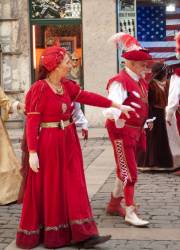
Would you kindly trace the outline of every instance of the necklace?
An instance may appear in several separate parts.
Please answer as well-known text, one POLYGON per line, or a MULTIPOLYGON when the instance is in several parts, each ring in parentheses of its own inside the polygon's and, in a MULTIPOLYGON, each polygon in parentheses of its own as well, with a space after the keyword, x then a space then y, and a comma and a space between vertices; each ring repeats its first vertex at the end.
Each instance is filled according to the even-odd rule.
POLYGON ((56 85, 51 82, 49 78, 46 79, 46 80, 51 88, 54 90, 55 90, 56 93, 60 95, 63 95, 64 94, 64 90, 62 84, 56 85))

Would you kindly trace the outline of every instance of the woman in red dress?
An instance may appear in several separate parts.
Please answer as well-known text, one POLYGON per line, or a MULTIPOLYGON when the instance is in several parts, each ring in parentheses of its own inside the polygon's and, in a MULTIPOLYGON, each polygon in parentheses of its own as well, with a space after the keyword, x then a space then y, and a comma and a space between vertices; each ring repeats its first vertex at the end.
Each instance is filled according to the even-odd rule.
POLYGON ((83 248, 88 248, 111 239, 109 235, 105 236, 99 236, 98 231, 92 213, 88 197, 84 174, 82 154, 78 137, 76 131, 75 126, 70 119, 71 115, 71 104, 73 101, 94 106, 103 107, 113 107, 122 109, 126 114, 133 109, 115 103, 99 95, 81 90, 79 86, 72 81, 65 78, 70 68, 70 61, 65 49, 58 47, 51 47, 46 49, 42 57, 42 64, 48 73, 45 79, 35 82, 30 89, 26 97, 26 111, 27 115, 26 132, 30 167, 28 173, 21 218, 16 240, 17 246, 24 249, 31 249, 43 242, 46 248, 56 248, 75 243, 81 242, 83 248))

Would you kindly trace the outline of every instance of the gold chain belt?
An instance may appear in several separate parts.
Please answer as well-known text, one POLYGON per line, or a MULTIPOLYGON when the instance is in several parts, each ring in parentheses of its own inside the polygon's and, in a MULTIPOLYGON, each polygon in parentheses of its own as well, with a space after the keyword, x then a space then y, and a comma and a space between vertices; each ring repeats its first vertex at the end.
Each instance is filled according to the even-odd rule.
POLYGON ((61 120, 58 122, 42 122, 40 125, 41 128, 56 128, 63 129, 70 125, 71 124, 73 123, 69 121, 71 120, 64 120, 66 121, 61 120))

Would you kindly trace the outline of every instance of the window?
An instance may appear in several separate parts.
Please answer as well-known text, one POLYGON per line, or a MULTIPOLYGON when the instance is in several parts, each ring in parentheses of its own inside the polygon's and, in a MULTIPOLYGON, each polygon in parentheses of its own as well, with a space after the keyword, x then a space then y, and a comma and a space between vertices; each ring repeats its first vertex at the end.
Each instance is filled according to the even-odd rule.
MULTIPOLYGON (((135 37, 136 35, 136 0, 117 0, 117 32, 123 32, 128 33, 135 37)), ((118 69, 121 68, 123 68, 124 63, 121 57, 122 51, 121 49, 118 49, 118 69)))
POLYGON ((57 0, 30 0, 30 16, 32 48, 32 81, 38 80, 38 75, 40 60, 42 53, 46 47, 54 45, 64 47, 66 48, 72 60, 72 69, 68 77, 78 82, 83 88, 83 84, 82 43, 82 35, 81 12, 81 1, 77 0, 57 0))
POLYGON ((57 19, 76 18, 81 18, 81 2, 78 0, 32 0, 31 3, 31 18, 34 19, 53 19, 51 18, 57 19))

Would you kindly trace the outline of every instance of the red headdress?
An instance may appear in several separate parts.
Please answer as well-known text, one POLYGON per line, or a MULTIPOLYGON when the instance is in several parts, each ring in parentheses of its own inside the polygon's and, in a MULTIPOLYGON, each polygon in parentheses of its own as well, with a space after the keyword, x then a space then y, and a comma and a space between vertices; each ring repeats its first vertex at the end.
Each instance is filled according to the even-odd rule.
POLYGON ((152 56, 150 55, 146 49, 142 48, 140 44, 134 37, 129 34, 123 32, 119 32, 111 37, 108 41, 110 42, 112 41, 116 44, 118 48, 121 48, 124 52, 122 55, 122 57, 128 60, 137 61, 152 60, 152 56))
POLYGON ((52 46, 54 47, 50 47, 46 48, 41 57, 41 62, 44 67, 50 72, 54 70, 63 60, 66 53, 67 52, 65 48, 60 47, 56 46, 52 46))

